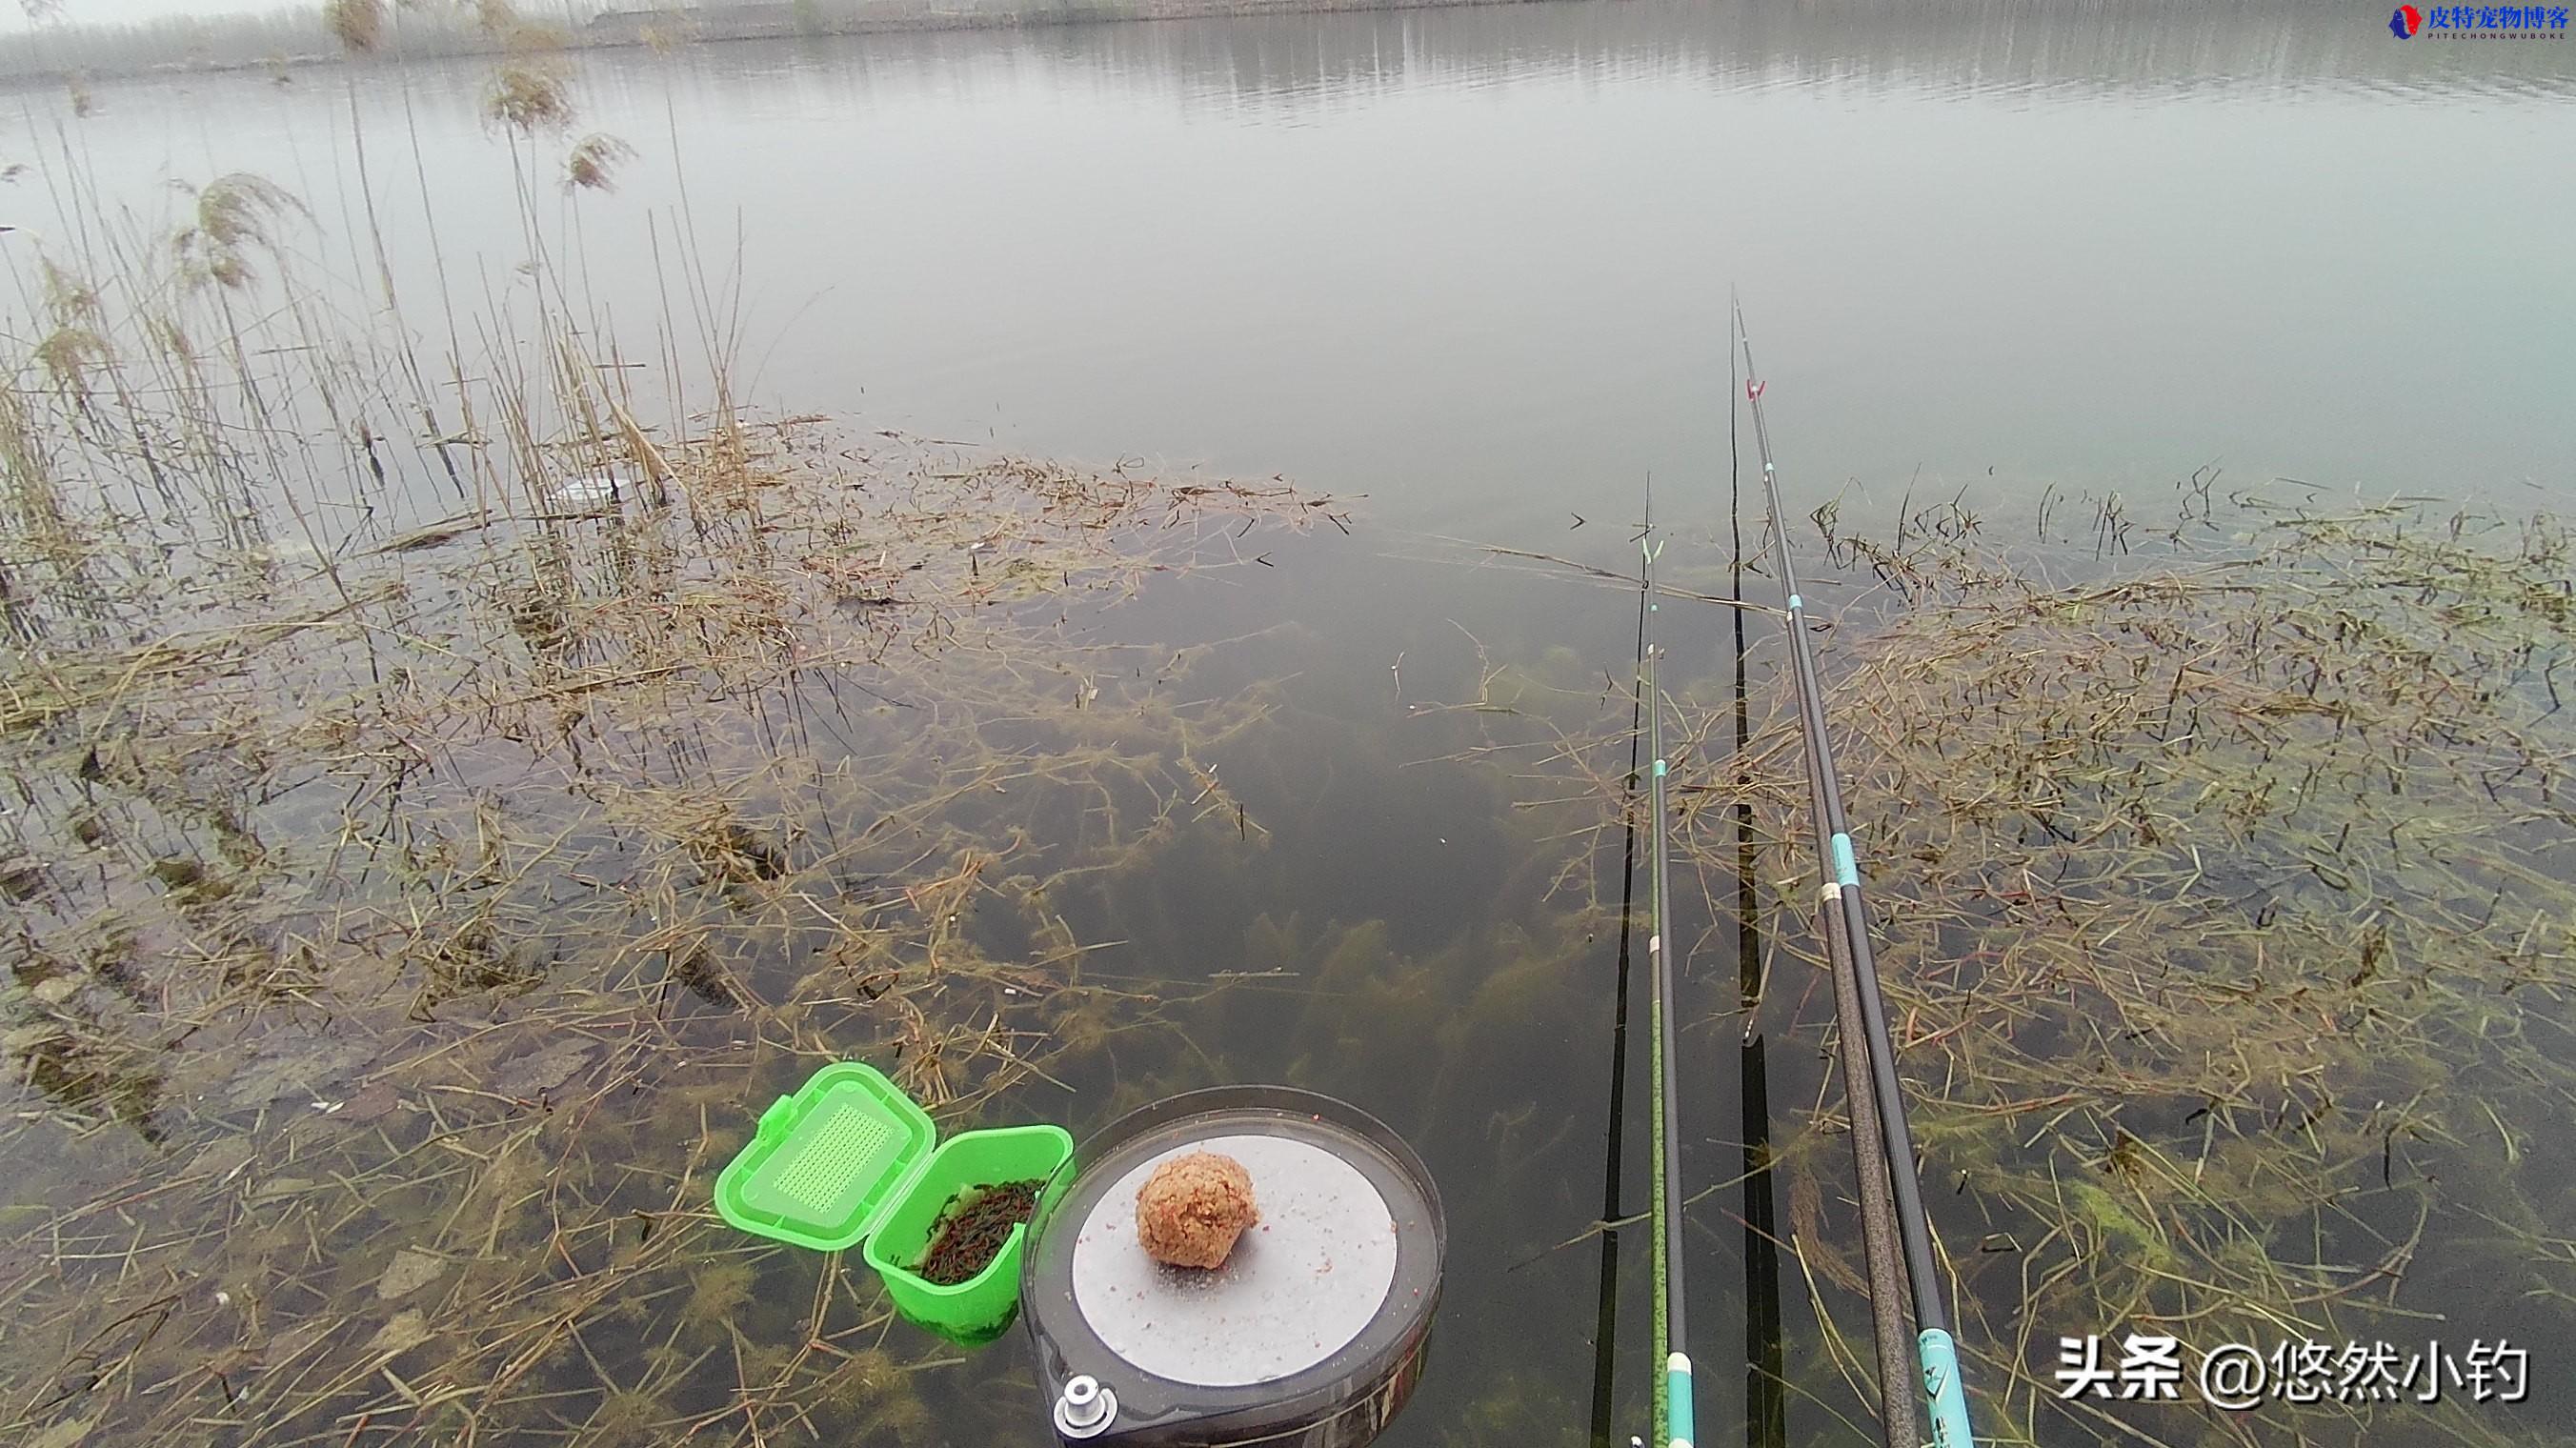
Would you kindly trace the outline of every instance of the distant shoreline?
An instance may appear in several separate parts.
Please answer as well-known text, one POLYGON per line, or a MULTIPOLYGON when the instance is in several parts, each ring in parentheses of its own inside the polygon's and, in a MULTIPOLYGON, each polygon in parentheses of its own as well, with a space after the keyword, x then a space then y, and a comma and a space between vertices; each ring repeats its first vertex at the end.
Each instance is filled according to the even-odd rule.
MULTIPOLYGON (((941 0, 874 0, 869 14, 811 29, 777 28, 748 25, 691 34, 677 44, 810 38, 906 32, 1034 28, 1082 24, 1351 12, 1437 9, 1538 3, 1542 0, 1058 0, 1054 3, 1004 3, 963 10, 941 0)), ((648 38, 595 39, 578 33, 571 49, 650 46, 648 38)))
MULTIPOLYGON (((686 15, 683 26, 664 32, 655 24, 675 11, 611 12, 565 33, 564 43, 548 52, 556 54, 648 48, 677 50, 695 45, 751 41, 820 40, 863 35, 1040 28, 1109 23, 1453 8, 1541 3, 1537 0, 1033 0, 1013 0, 961 9, 951 0, 871 0, 866 13, 803 26, 766 17, 788 6, 759 6, 686 15)), ((0 93, 82 82, 226 75, 273 75, 283 78, 302 71, 485 58, 511 53, 501 46, 472 46, 358 57, 343 53, 310 52, 251 58, 198 58, 113 67, 73 66, 0 74, 0 93)))

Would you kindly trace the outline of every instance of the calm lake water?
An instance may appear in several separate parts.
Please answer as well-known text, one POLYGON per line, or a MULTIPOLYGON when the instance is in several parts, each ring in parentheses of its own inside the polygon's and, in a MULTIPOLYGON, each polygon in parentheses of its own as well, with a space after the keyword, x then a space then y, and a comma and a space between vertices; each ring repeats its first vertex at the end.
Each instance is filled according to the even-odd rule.
MULTIPOLYGON (((2576 225, 2576 169, 2562 164, 2576 59, 2565 43, 2404 44, 2355 6, 2010 4, 1746 6, 1543 5, 932 35, 592 54, 578 62, 580 122, 639 149, 615 197, 580 202, 581 270, 602 309, 640 322, 661 313, 646 218, 670 230, 683 185, 710 271, 737 274, 742 355, 761 399, 1055 454, 1189 461, 1371 494, 1389 518, 1510 535, 1630 496, 1648 471, 1684 492, 1708 478, 1723 445, 1727 290, 1744 295, 1797 476, 1882 490, 1921 471, 1924 488, 2159 485, 2200 465, 2380 490, 2563 496, 2576 469, 2576 276, 2561 260, 2576 225)), ((361 280, 345 95, 326 71, 281 88, 255 77, 102 85, 86 122, 48 93, 17 97, 0 137, 11 160, 69 139, 112 191, 150 216, 172 205, 163 183, 251 169, 298 190, 326 226, 315 261, 361 280)), ((397 273, 429 296, 431 222, 461 310, 508 291, 524 254, 506 145, 475 117, 481 69, 415 75, 411 117, 376 85, 361 94, 397 273)), ((22 223, 39 181, 2 192, 22 223)))
MULTIPOLYGON (((2159 508, 2193 470, 2537 508, 2576 503, 2575 47, 2563 42, 2399 43, 2366 5, 1822 4, 1792 9, 1607 1, 726 45, 575 56, 577 124, 635 147, 614 195, 558 193, 556 142, 512 143, 479 120, 480 65, 362 74, 354 94, 392 270, 425 353, 534 303, 520 195, 532 192, 572 303, 650 357, 658 317, 682 317, 681 356, 727 345, 752 402, 1098 464, 1130 456, 1366 497, 1363 538, 1306 549, 1278 577, 1146 596, 1120 628, 1169 641, 1294 626, 1222 667, 1242 682, 1284 674, 1290 731, 1229 778, 1275 835, 1257 873, 1177 862, 1132 896, 1070 907, 1078 938, 1124 940, 1146 976, 1242 958, 1248 921, 1376 922, 1399 955, 1477 948, 1473 925, 1548 931, 1547 874, 1497 831, 1490 789, 1415 763, 1457 741, 1406 731, 1402 700, 1471 696, 1481 645, 1523 659, 1558 647, 1616 677, 1631 669, 1632 604, 1410 561, 1440 534, 1631 566, 1628 524, 1651 477, 1659 515, 1688 538, 1721 537, 1729 422, 1728 293, 1744 297, 1795 510, 1847 493, 1847 513, 1955 493, 2011 510, 2042 494, 2125 490, 2159 508), (687 248, 706 286, 673 293, 687 248)), ((1349 1095, 1419 1141, 1449 1193, 1454 1257, 1431 1373, 1389 1444, 1582 1441, 1589 1414, 1596 1257, 1586 1248, 1538 1256, 1598 1215, 1607 989, 1483 1002, 1485 1036, 1428 1081, 1377 1041, 1334 1068, 1253 1011, 1203 1043, 1218 1076, 1291 1075, 1349 1095)), ((77 169, 141 232, 177 214, 172 184, 253 171, 294 190, 314 216, 289 242, 314 285, 361 297, 374 276, 343 78, 309 70, 282 87, 257 76, 99 83, 87 118, 50 92, 0 105, 0 160, 47 163, 0 192, 0 221, 72 243, 63 175, 77 169)), ((1732 937, 1716 931, 1694 959, 1695 1182, 1736 1172, 1732 937)), ((1739 1227, 1713 1212, 1690 1238, 1707 1441, 1733 1440, 1742 1416, 1739 1227)), ((952 1443, 1044 1440, 1015 1342, 927 1377, 952 1443)), ((1087 1130, 1111 1074, 1023 1104, 1087 1130)), ((1627 1369, 1644 1360, 1641 1242, 1629 1255, 1627 1369)), ((1813 1095, 1813 1052, 1788 1051, 1774 1100, 1813 1095)), ((1834 1416, 1794 1402, 1792 1441, 1844 1441, 1834 1416)), ((1620 1383, 1622 1434, 1644 1431, 1642 1380, 1620 1383)), ((683 403, 707 402, 702 370, 681 365, 683 403)), ((26 286, 25 236, 0 238, 26 286)), ((1679 645, 1713 660, 1715 628, 1679 645)))

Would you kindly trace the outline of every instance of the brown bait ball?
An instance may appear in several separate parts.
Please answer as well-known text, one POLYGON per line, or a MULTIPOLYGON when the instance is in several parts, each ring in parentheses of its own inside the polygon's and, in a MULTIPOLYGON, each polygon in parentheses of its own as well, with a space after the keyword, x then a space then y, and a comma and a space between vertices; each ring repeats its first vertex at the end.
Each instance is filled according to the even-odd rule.
POLYGON ((1225 1261, 1242 1232, 1259 1220, 1250 1178, 1243 1166, 1229 1156, 1201 1151, 1168 1160, 1155 1169, 1138 1191, 1136 1213, 1139 1242, 1149 1255, 1168 1265, 1205 1269, 1217 1268, 1225 1261))

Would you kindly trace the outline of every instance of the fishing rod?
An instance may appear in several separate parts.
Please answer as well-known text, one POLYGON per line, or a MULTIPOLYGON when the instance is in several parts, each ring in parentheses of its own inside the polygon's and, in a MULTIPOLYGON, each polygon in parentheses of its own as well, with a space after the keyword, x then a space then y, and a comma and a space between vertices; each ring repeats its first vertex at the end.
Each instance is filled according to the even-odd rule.
POLYGON ((1652 568, 1661 544, 1654 536, 1649 482, 1644 529, 1639 535, 1645 615, 1641 623, 1640 702, 1646 721, 1648 772, 1650 928, 1648 961, 1653 987, 1651 1002, 1651 1069, 1657 1083, 1650 1122, 1655 1145, 1652 1176, 1653 1208, 1654 1353, 1663 1362, 1653 1424, 1654 1442, 1667 1448, 1690 1448, 1694 1433, 1694 1405, 1686 1326, 1682 1263, 1673 1249, 1682 1220, 1675 1034, 1677 1014, 1670 946, 1667 815, 1668 762, 1664 754, 1656 676, 1655 603, 1652 568))
MULTIPOLYGON (((1739 438, 1740 410, 1730 407, 1729 425, 1733 705, 1733 757, 1738 760, 1739 795, 1732 812, 1736 851, 1738 963, 1737 1000, 1745 1024, 1738 1050, 1744 1255, 1746 1280, 1747 1448, 1786 1448, 1786 1375, 1780 1307, 1780 1270, 1768 1092, 1767 1041, 1759 1027, 1765 960, 1759 924, 1758 859, 1750 775, 1743 764, 1750 735, 1747 618, 1743 605, 1746 558, 1741 520, 1742 471, 1739 438)), ((1729 397, 1737 387, 1733 350, 1729 348, 1729 397)))
MULTIPOLYGON (((1621 1205, 1631 984, 1634 889, 1637 834, 1635 813, 1628 810, 1623 832, 1620 921, 1616 951, 1616 989, 1612 1041, 1602 1223, 1622 1221, 1621 1205)), ((1619 1227, 1604 1226, 1599 1267, 1592 1418, 1592 1448, 1614 1448, 1619 1227)), ((1641 688, 1633 704, 1623 801, 1634 796, 1639 779, 1644 694, 1641 688)), ((1648 591, 1641 585, 1637 606, 1636 649, 1641 677, 1645 662, 1648 591)))
MULTIPOLYGON (((1789 546, 1762 400, 1767 384, 1759 378, 1739 301, 1732 304, 1733 327, 1744 360, 1745 390, 1754 423, 1777 566, 1786 601, 1789 645, 1823 875, 1821 910, 1829 958, 1839 980, 1848 979, 1866 1057, 1866 1078, 1851 1072, 1848 1089, 1857 1144, 1865 1141, 1863 1102, 1873 1114, 1917 1329, 1915 1343, 1923 1397, 1930 1411, 1933 1448, 1972 1448, 1973 1439, 1948 1310, 1940 1290, 1900 1081, 1896 1073, 1857 862, 1844 811, 1802 599, 1789 546)), ((1900 1413, 1911 1438, 1910 1388, 1902 1397, 1883 1387, 1884 1413, 1892 1442, 1900 1413)), ((1881 1330, 1883 1367, 1892 1334, 1881 1330)), ((1864 1203, 1868 1200, 1871 1171, 1863 1168, 1864 1203)), ((1890 1303, 1879 1301, 1883 1329, 1890 1303)))
MULTIPOLYGON (((1879 1391, 1881 1437, 1884 1448, 1919 1448, 1912 1327, 1907 1314, 1908 1293, 1894 1198, 1884 1160, 1879 1110, 1870 1091, 1847 1090, 1846 1097, 1879 1391)), ((1819 910, 1835 1010, 1837 1053, 1846 1084, 1873 1080, 1872 1058, 1857 984, 1851 969, 1838 898, 1840 889, 1824 829, 1816 833, 1819 877, 1825 884, 1825 907, 1819 910)), ((1833 772, 1816 754, 1815 737, 1802 727, 1801 736, 1812 817, 1821 823, 1829 813, 1821 782, 1833 772)), ((1738 733, 1743 737, 1749 700, 1741 610, 1736 616, 1738 733)), ((1731 515, 1737 519, 1736 555, 1739 572, 1744 554, 1740 532, 1741 490, 1739 478, 1731 484, 1731 515)), ((1734 449, 1740 410, 1730 408, 1730 463, 1740 469, 1734 449)), ((1739 862, 1750 841, 1741 837, 1750 800, 1739 801, 1739 862)), ((1730 345, 1730 395, 1736 383, 1736 349, 1730 345)), ((1775 505, 1770 534, 1779 536, 1775 505)), ((1740 575, 1733 589, 1741 597, 1740 575)))

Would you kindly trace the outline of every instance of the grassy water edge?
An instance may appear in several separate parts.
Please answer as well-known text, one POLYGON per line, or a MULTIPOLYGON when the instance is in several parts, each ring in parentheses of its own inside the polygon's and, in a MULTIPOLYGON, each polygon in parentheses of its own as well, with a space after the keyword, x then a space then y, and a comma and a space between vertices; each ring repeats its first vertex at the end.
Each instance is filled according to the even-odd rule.
POLYGON ((650 1400, 634 1441, 658 1441, 693 1413, 823 1415, 851 1432, 904 1403, 879 1349, 884 1311, 835 1271, 799 1325, 773 1321, 706 1207, 712 1170, 747 1131, 749 1110, 822 1058, 868 1056, 952 1118, 1064 1055, 1152 1025, 1150 996, 1084 982, 1085 953, 1049 899, 1183 838, 1246 843, 1254 827, 1199 761, 1265 713, 1262 693, 1193 698, 1194 648, 1088 642, 1071 618, 1155 572, 1245 566, 1258 529, 1320 527, 1321 501, 1285 491, 1152 483, 890 443, 826 452, 786 429, 662 447, 666 504, 411 535, 302 589, 264 588, 254 616, 104 652, 19 644, 5 738, 14 789, 8 1045, 26 1095, 0 1152, 42 1184, 17 1209, 36 1254, 12 1272, 19 1428, 114 1424, 114 1437, 210 1417, 259 1442, 345 1434, 357 1420, 466 1432, 577 1430, 593 1442, 650 1400), (734 1368, 727 1391, 665 1398, 714 1353, 734 1368), (561 1356, 599 1365, 598 1392, 563 1397, 561 1356), (656 1330, 603 1362, 596 1333, 638 1319, 656 1330))

